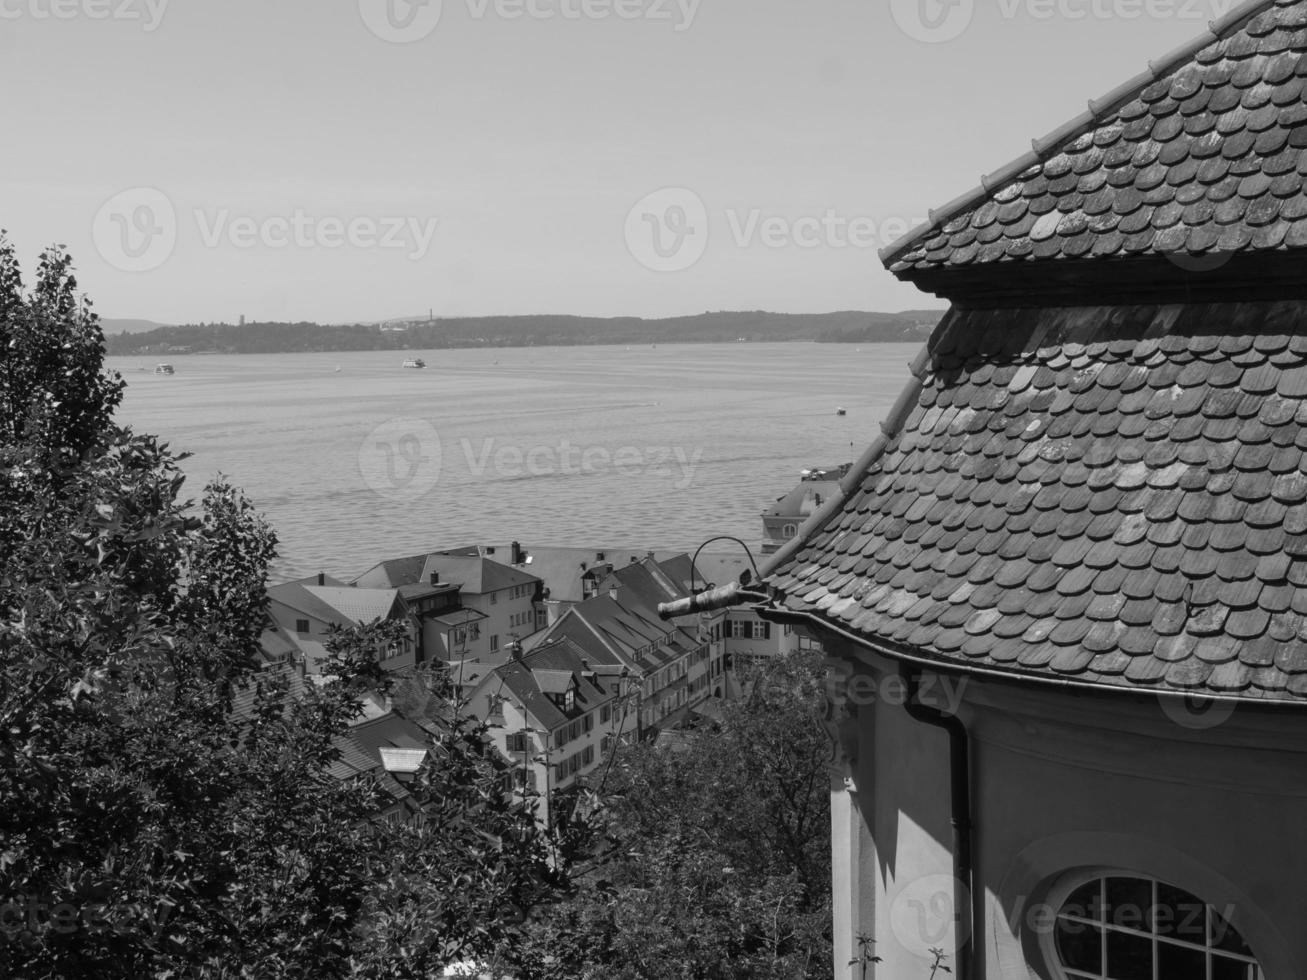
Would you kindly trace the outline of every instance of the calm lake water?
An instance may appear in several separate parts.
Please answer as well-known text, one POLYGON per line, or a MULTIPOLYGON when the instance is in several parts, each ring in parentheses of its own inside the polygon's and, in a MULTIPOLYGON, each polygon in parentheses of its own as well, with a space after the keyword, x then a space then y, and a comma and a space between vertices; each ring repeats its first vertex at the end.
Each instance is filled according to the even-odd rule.
POLYGON ((403 352, 381 352, 173 357, 175 376, 155 376, 152 360, 108 358, 130 383, 118 418, 139 430, 157 433, 177 451, 188 451, 186 493, 198 499, 204 482, 219 471, 243 488, 272 521, 281 542, 277 579, 325 571, 349 578, 381 559, 480 542, 692 550, 712 535, 732 534, 755 546, 761 535, 760 511, 794 485, 802 468, 847 462, 868 445, 904 383, 917 345, 830 345, 794 343, 416 351, 428 364, 424 370, 400 369, 403 352))

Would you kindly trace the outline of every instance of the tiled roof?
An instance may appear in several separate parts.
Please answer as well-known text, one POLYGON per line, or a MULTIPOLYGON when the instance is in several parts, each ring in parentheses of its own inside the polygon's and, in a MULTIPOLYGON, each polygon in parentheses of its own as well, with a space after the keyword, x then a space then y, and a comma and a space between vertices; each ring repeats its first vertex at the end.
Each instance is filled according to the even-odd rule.
POLYGON ((508 689, 536 721, 547 729, 552 730, 612 699, 612 695, 594 681, 584 676, 590 653, 567 637, 557 637, 526 654, 521 660, 512 660, 496 668, 493 675, 481 682, 484 689, 499 684, 508 689), (574 678, 578 681, 574 711, 566 713, 545 694, 562 693, 574 678), (567 684, 560 688, 558 684, 565 676, 567 684))
POLYGON ((908 279, 933 269, 1060 259, 1224 254, 1307 248, 1307 154, 1307 4, 1299 0, 1264 0, 1242 6, 1175 59, 1163 59, 1161 77, 1151 71, 1089 106, 1091 111, 1035 145, 1035 152, 983 182, 982 187, 932 215, 932 222, 884 252, 891 270, 908 279))
POLYGON ((393 589, 374 589, 366 588, 305 586, 304 590, 350 621, 361 625, 388 618, 396 607, 399 599, 397 591, 393 589))
POLYGON ((835 513, 774 570, 769 580, 790 608, 811 612, 874 644, 944 662, 1139 690, 1164 689, 1264 699, 1307 699, 1307 308, 1296 302, 1243 303, 952 312, 938 331, 919 391, 912 395, 904 422, 835 513))

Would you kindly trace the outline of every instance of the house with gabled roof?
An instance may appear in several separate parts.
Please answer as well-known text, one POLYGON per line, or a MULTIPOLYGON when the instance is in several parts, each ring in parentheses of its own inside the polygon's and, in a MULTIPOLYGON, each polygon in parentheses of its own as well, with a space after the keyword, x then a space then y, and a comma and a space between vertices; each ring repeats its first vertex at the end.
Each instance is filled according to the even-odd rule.
POLYGON ((479 548, 467 548, 383 561, 356 578, 352 584, 363 587, 421 589, 440 594, 422 605, 419 615, 423 624, 424 645, 433 657, 447 661, 470 659, 505 659, 510 643, 535 634, 543 623, 535 608, 542 583, 536 576, 482 555, 479 548))
POLYGON ((398 622, 405 632, 397 645, 377 650, 377 658, 384 670, 396 671, 414 667, 420 656, 420 635, 416 618, 397 588, 356 588, 320 573, 315 576, 268 587, 270 623, 263 640, 264 655, 277 663, 295 659, 308 674, 321 674, 328 656, 326 644, 333 628, 346 629, 379 621, 398 622), (290 647, 297 651, 294 656, 287 655, 290 647))
POLYGON ((1197 39, 1105 96, 882 255, 895 275, 953 304, 913 367, 913 380, 838 491, 762 569, 776 602, 759 613, 819 636, 835 669, 830 724, 837 749, 832 778, 836 978, 925 978, 940 954, 954 977, 1056 980, 1290 980, 1307 976, 1307 851, 1297 839, 1307 820, 1307 149, 1307 1, 1259 0, 1239 6, 1197 39), (875 939, 876 964, 860 956, 859 937, 875 939))
POLYGON ((642 737, 686 721, 690 713, 711 700, 729 696, 722 616, 685 616, 666 621, 659 616, 658 606, 687 591, 691 575, 688 555, 660 563, 649 558, 616 569, 600 583, 600 593, 568 608, 544 633, 541 642, 565 637, 585 651, 597 670, 621 674, 637 702, 635 718, 642 737))
POLYGON ((620 684, 608 684, 613 672, 599 673, 584 648, 560 635, 479 674, 467 693, 468 711, 487 722, 492 742, 516 766, 515 788, 539 794, 538 815, 544 823, 569 813, 577 794, 600 774, 612 751, 615 739, 635 723, 620 684))

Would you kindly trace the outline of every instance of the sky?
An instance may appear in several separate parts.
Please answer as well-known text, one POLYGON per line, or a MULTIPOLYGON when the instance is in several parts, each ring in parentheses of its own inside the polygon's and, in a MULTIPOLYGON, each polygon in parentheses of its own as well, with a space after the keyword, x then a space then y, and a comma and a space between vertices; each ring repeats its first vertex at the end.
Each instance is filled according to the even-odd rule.
POLYGON ((102 315, 174 323, 248 320, 374 321, 397 317, 552 313, 662 317, 720 310, 898 310, 942 305, 885 272, 876 251, 1086 106, 1205 28, 1231 0, 394 0, 0 0, 0 74, 6 94, 0 218, 28 270, 48 243, 64 244, 76 259, 80 283, 102 315))

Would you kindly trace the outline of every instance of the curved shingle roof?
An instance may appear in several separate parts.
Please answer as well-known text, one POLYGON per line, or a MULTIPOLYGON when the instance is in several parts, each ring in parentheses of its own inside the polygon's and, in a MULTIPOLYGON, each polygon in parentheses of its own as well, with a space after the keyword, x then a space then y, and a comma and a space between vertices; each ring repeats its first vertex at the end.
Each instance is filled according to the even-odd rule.
POLYGON ((1042 260, 1244 253, 1307 247, 1307 36, 1307 5, 1299 0, 1261 0, 1235 10, 1202 39, 1107 98, 1045 140, 1035 140, 1035 150, 933 217, 933 222, 882 253, 888 267, 906 278, 932 270, 1042 260))
POLYGON ((1265 699, 1307 699, 1307 309, 1297 302, 951 312, 934 344, 931 365, 904 425, 837 513, 769 577, 790 608, 821 615, 846 631, 945 661, 1138 689, 1168 689, 1265 699))

